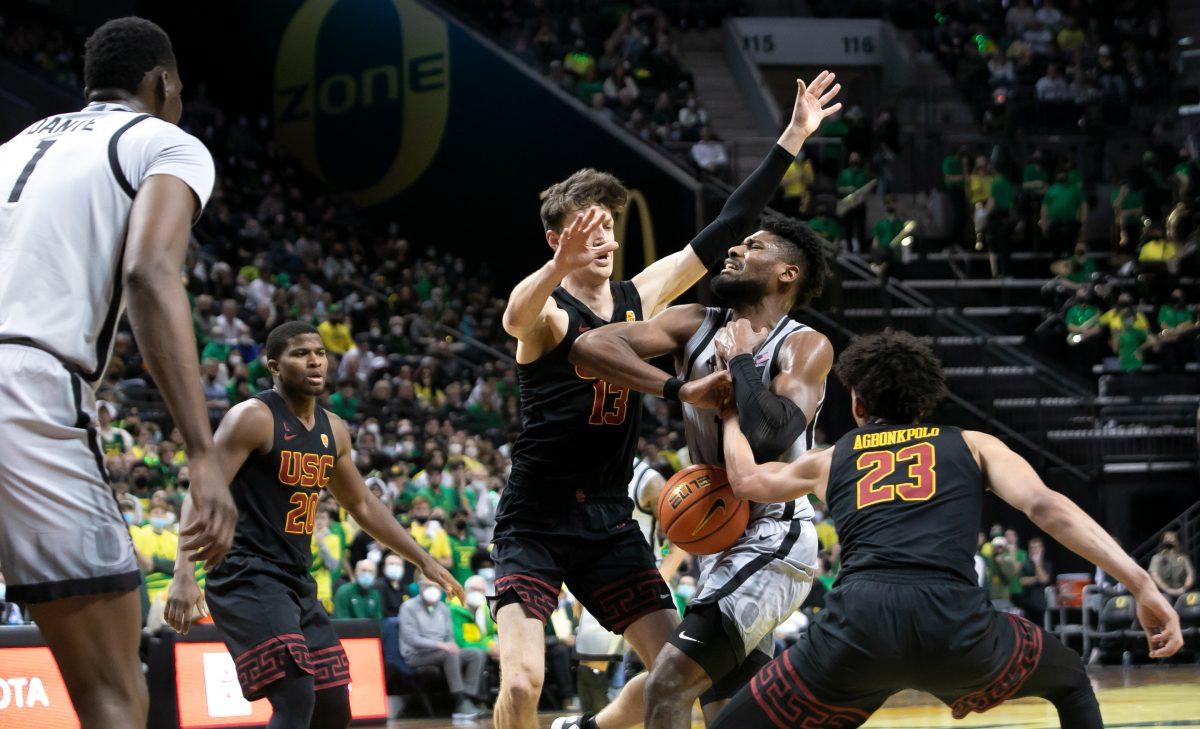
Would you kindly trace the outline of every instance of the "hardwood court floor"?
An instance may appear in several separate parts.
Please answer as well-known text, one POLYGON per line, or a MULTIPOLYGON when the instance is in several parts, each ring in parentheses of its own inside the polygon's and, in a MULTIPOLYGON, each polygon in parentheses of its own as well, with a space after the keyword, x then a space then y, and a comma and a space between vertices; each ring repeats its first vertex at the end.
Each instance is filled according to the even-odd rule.
MULTIPOLYGON (((1126 669, 1116 667, 1093 669, 1090 673, 1097 690, 1106 726, 1110 729, 1153 727, 1200 727, 1200 665, 1134 667, 1126 669)), ((1057 715, 1049 703, 1036 699, 1026 699, 1007 703, 984 714, 973 714, 961 721, 953 721, 948 708, 928 695, 909 691, 894 696, 864 726, 874 729, 899 728, 967 727, 997 729, 1012 727, 1020 729, 1054 729, 1058 727, 1057 715)), ((424 720, 389 721, 386 729, 439 729, 453 726, 466 728, 491 729, 492 723, 488 720, 453 725, 448 719, 424 720)), ((549 727, 554 715, 548 714, 542 716, 541 727, 549 727)))

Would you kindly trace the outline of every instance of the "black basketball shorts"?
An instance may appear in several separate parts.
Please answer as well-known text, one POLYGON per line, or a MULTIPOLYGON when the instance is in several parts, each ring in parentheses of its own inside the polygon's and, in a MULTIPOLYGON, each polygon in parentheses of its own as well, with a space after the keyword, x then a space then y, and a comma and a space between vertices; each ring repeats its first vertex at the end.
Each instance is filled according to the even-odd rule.
POLYGON ((206 601, 213 619, 234 659, 243 696, 249 701, 263 697, 268 686, 286 675, 286 662, 290 661, 302 671, 313 676, 316 690, 350 684, 349 662, 324 608, 316 598, 316 586, 310 576, 293 574, 261 558, 245 556, 230 556, 208 577, 206 583, 206 601))

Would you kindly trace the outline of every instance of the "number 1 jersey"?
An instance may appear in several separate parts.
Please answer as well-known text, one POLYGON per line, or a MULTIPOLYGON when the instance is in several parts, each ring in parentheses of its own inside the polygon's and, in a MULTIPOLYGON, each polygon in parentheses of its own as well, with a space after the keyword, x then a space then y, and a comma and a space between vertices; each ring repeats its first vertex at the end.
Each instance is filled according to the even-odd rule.
POLYGON ((266 452, 253 451, 234 477, 231 489, 239 514, 230 555, 258 557, 296 574, 307 574, 312 561, 311 545, 318 499, 332 476, 337 455, 333 431, 327 413, 318 405, 314 410, 314 425, 309 429, 290 411, 282 397, 273 389, 254 395, 271 409, 274 423, 274 436, 270 450, 266 452))
POLYGON ((213 159, 201 142, 175 125, 120 104, 96 102, 79 111, 39 120, 0 146, 0 340, 16 340, 48 351, 90 382, 99 381, 108 361, 123 303, 122 274, 129 214, 139 187, 152 175, 171 175, 185 182, 202 208, 212 192, 214 177, 213 159))

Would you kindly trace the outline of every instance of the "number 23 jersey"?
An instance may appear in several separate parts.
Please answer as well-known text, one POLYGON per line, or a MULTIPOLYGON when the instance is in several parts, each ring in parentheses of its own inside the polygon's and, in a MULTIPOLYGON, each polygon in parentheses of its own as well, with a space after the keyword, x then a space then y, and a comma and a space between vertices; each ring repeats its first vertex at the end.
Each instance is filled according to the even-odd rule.
POLYGON ((288 409, 282 397, 272 389, 254 395, 271 409, 274 423, 274 435, 271 449, 265 453, 253 451, 234 477, 231 489, 239 514, 231 555, 252 556, 269 561, 290 572, 307 575, 312 561, 312 537, 318 500, 333 474, 337 454, 333 431, 326 411, 319 406, 314 409, 314 424, 310 430, 288 409))

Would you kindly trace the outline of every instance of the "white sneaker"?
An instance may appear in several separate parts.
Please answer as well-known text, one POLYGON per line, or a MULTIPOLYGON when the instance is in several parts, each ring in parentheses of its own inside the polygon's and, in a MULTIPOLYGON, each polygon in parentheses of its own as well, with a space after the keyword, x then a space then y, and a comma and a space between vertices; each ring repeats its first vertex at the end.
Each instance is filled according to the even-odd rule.
POLYGON ((576 716, 569 716, 559 717, 554 720, 551 725, 551 729, 582 729, 584 716, 574 715, 576 716))

